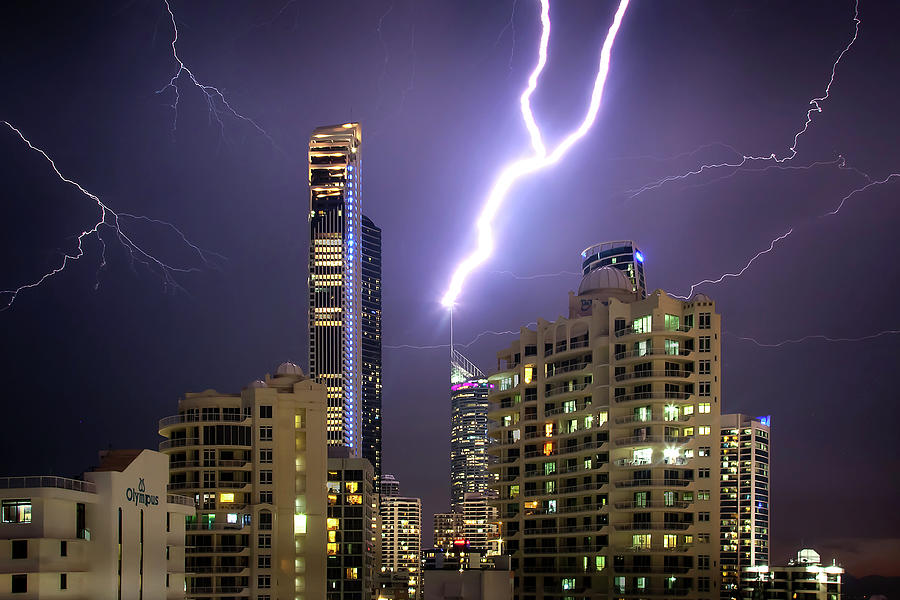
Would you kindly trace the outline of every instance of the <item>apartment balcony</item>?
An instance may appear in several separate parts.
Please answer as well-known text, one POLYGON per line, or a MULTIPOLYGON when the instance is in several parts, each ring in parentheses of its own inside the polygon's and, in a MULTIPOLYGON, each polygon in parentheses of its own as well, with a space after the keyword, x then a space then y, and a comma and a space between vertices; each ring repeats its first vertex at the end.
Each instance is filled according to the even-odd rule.
POLYGON ((96 485, 92 482, 62 477, 50 476, 26 476, 22 477, 6 477, 0 478, 0 489, 44 488, 54 488, 71 490, 81 492, 92 493, 96 493, 96 485))
POLYGON ((581 392, 588 388, 592 384, 581 382, 583 383, 578 383, 553 387, 544 391, 544 397, 548 398, 567 395, 568 394, 581 392))
POLYGON ((618 523, 613 525, 617 531, 683 531, 694 525, 694 523, 682 522, 672 523, 674 522, 652 523, 639 523, 632 522, 628 523, 618 523))
POLYGON ((225 414, 221 413, 207 414, 185 413, 165 417, 159 420, 158 425, 158 429, 162 435, 164 430, 168 430, 174 427, 190 423, 228 423, 230 424, 239 423, 250 419, 251 417, 242 413, 236 414, 225 414))
POLYGON ((544 357, 548 357, 552 355, 560 356, 572 353, 578 350, 582 350, 589 348, 590 345, 589 340, 585 340, 576 339, 556 343, 553 347, 544 351, 544 357))
POLYGON ((163 451, 175 448, 179 448, 193 446, 200 446, 200 438, 171 438, 159 443, 159 451, 163 451))
POLYGON ((680 566, 637 566, 632 565, 628 566, 618 567, 613 566, 613 570, 619 574, 683 574, 687 573, 693 568, 680 566))
POLYGON ((608 548, 603 545, 588 545, 584 546, 564 546, 524 548, 524 553, 530 555, 539 554, 552 555, 572 553, 591 553, 603 551, 608 548))
POLYGON ((203 546, 189 545, 185 547, 185 554, 206 554, 215 555, 219 554, 238 555, 249 555, 249 546, 203 546))
POLYGON ((251 483, 248 481, 223 481, 208 483, 196 481, 184 481, 182 482, 174 482, 167 484, 167 489, 171 491, 187 489, 198 490, 216 490, 220 489, 227 490, 240 490, 245 488, 251 483))
POLYGON ((690 398, 691 394, 680 392, 638 392, 614 397, 615 402, 619 403, 637 401, 664 401, 668 403, 677 400, 686 400, 690 398))
POLYGON ((662 436, 656 435, 649 435, 645 436, 630 436, 615 439, 615 446, 627 446, 653 444, 684 444, 690 442, 693 437, 679 436, 672 436, 666 435, 662 436))
POLYGON ((210 469, 208 468, 249 469, 253 464, 248 460, 227 460, 207 461, 191 460, 189 461, 174 461, 169 463, 169 467, 170 471, 179 470, 185 470, 197 468, 210 469))
POLYGON ((695 415, 678 415, 673 418, 671 414, 667 417, 663 412, 654 412, 649 418, 645 418, 639 415, 628 415, 617 417, 614 421, 615 425, 631 424, 635 423, 642 424, 664 424, 690 421, 695 415))
POLYGON ((679 369, 667 369, 665 370, 649 370, 635 371, 619 374, 614 376, 615 381, 619 382, 637 379, 687 379, 695 373, 679 369))
POLYGON ((648 468, 672 466, 684 466, 688 464, 688 459, 683 457, 677 457, 653 462, 642 459, 617 459, 613 462, 616 466, 630 468, 648 468))
POLYGON ((218 586, 216 587, 189 587, 185 593, 189 597, 194 597, 201 596, 205 597, 232 596, 249 596, 249 589, 245 586, 218 586))
POLYGON ((614 593, 618 597, 623 597, 627 598, 632 597, 636 598, 653 597, 660 597, 664 598, 685 596, 691 594, 692 590, 688 588, 678 588, 674 589, 658 588, 632 588, 618 589, 614 588, 614 593))
POLYGON ((676 501, 668 503, 662 502, 636 502, 630 501, 628 502, 615 502, 615 508, 619 510, 638 510, 642 511, 651 510, 682 510, 689 509, 692 503, 691 501, 676 501))
POLYGON ((591 402, 577 402, 575 406, 574 410, 569 410, 567 411, 565 406, 561 406, 551 409, 545 409, 544 416, 547 417, 562 414, 568 414, 575 415, 580 412, 586 410, 590 411, 601 408, 603 406, 596 405, 591 402))
POLYGON ((231 565, 227 566, 221 565, 215 565, 211 566, 188 566, 186 569, 186 574, 193 575, 215 574, 230 575, 242 574, 245 572, 249 572, 249 565, 231 565))
POLYGON ((694 482, 692 480, 680 479, 632 479, 628 480, 618 481, 614 483, 615 487, 620 488, 645 487, 685 487, 694 482))
POLYGON ((593 362, 584 362, 576 364, 569 365, 553 369, 552 373, 547 373, 544 379, 547 381, 552 381, 563 375, 567 374, 578 373, 589 369, 593 366, 593 362))
MULTIPOLYGON (((211 531, 215 532, 220 531, 225 531, 230 532, 243 530, 245 527, 242 523, 217 523, 215 522, 211 523, 196 522, 186 524, 185 529, 187 531, 211 531)), ((251 529, 247 524, 246 529, 251 529)))
POLYGON ((593 504, 587 504, 568 506, 557 507, 555 510, 550 510, 538 508, 530 509, 524 509, 524 516, 539 515, 545 515, 568 514, 586 512, 596 512, 606 507, 608 505, 592 503, 593 504))
POLYGON ((680 544, 682 545, 666 546, 661 545, 643 546, 622 546, 613 548, 614 552, 627 553, 637 553, 641 554, 652 553, 660 553, 664 554, 675 553, 680 553, 687 552, 695 547, 691 544, 680 544))
POLYGON ((671 328, 654 328, 650 331, 628 327, 624 329, 618 330, 614 334, 616 338, 627 337, 635 335, 673 335, 682 338, 687 337, 692 328, 681 326, 683 327, 671 328))
POLYGON ((635 350, 623 352, 615 354, 615 360, 627 365, 632 362, 640 362, 648 357, 657 356, 675 359, 688 357, 695 351, 684 348, 679 348, 675 350, 662 347, 660 348, 653 348, 642 350, 635 350))

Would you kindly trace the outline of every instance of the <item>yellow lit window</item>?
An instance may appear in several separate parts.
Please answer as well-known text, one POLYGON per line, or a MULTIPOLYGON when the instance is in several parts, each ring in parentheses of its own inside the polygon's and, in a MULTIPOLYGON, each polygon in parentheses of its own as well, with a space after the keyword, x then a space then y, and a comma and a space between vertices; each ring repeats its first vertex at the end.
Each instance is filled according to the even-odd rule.
POLYGON ((663 546, 666 548, 674 548, 677 544, 677 535, 673 534, 667 534, 663 536, 663 546))
POLYGON ((336 543, 327 543, 327 555, 332 556, 337 555, 338 549, 338 544, 336 543))
POLYGON ((359 578, 359 571, 358 567, 351 567, 346 569, 346 579, 351 580, 355 580, 359 578))
POLYGON ((356 494, 354 495, 347 495, 346 500, 348 504, 361 505, 362 503, 362 495, 356 494))
POLYGON ((527 384, 532 382, 534 378, 535 374, 535 368, 533 365, 529 365, 524 368, 524 382, 527 384))
POLYGON ((350 493, 355 493, 358 491, 359 487, 359 482, 345 482, 345 492, 350 493))
POLYGON ((329 494, 328 497, 328 503, 329 505, 333 505, 337 504, 337 495, 333 494, 329 494))
POLYGON ((687 544, 692 544, 694 540, 693 539, 693 535, 688 534, 690 535, 684 535, 684 543, 687 544))
POLYGON ((554 427, 553 423, 546 423, 544 427, 545 431, 545 436, 548 437, 552 437, 553 435, 553 427, 554 427))
POLYGON ((689 437, 694 435, 694 428, 692 427, 685 427, 683 430, 683 434, 685 437, 689 437))
POLYGON ((339 529, 339 519, 337 518, 327 518, 326 521, 328 530, 335 530, 339 529))
POLYGON ((696 429, 698 429, 698 435, 709 435, 710 433, 710 427, 708 426, 700 426, 696 429))
POLYGON ((694 406, 692 405, 685 405, 682 407, 682 411, 684 415, 693 415, 694 413, 694 406))
POLYGON ((646 549, 650 547, 651 543, 651 534, 633 534, 632 538, 632 545, 636 548, 646 549))
POLYGON ((698 408, 698 412, 701 414, 706 414, 710 413, 711 409, 711 407, 710 403, 699 403, 698 408))
POLYGON ((548 456, 552 454, 553 452, 553 443, 551 442, 545 442, 543 446, 543 454, 548 456))
POLYGON ((527 509, 535 509, 539 506, 537 501, 528 501, 524 503, 524 507, 527 509))
POLYGON ((598 413, 598 422, 597 427, 602 427, 608 420, 608 411, 602 411, 598 413))
POLYGON ((519 485, 510 485, 508 489, 508 497, 510 498, 514 498, 518 496, 520 490, 519 485))
POLYGON ((331 530, 327 532, 328 536, 328 540, 327 540, 329 543, 333 543, 337 541, 336 539, 336 535, 337 531, 331 530))
POLYGON ((234 493, 220 493, 219 501, 222 503, 234 503, 234 493))

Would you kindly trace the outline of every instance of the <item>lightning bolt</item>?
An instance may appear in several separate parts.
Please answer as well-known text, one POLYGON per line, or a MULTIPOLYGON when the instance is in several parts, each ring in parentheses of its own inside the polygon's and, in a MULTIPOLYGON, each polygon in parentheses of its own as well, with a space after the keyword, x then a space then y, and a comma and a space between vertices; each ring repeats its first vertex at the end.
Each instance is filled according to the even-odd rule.
POLYGON ((273 139, 255 120, 236 111, 217 87, 201 82, 179 56, 177 46, 179 32, 173 10, 168 0, 164 0, 172 25, 174 34, 171 43, 172 55, 178 66, 177 70, 166 85, 155 92, 160 95, 171 89, 174 93, 174 100, 171 106, 174 114, 172 130, 173 134, 177 131, 178 117, 178 108, 181 96, 181 89, 178 84, 182 76, 186 76, 192 85, 203 93, 207 104, 210 119, 215 120, 220 130, 220 134, 224 137, 224 124, 222 120, 222 115, 229 115, 250 125, 270 142, 274 147, 278 148, 273 139))
POLYGON ((156 267, 163 275, 164 287, 179 290, 184 290, 172 276, 176 273, 196 272, 200 269, 193 267, 174 267, 169 265, 152 255, 134 240, 123 227, 122 220, 143 220, 170 228, 194 251, 205 264, 209 264, 209 256, 221 256, 204 250, 190 241, 182 231, 170 223, 147 217, 114 211, 97 196, 86 189, 79 183, 63 175, 52 158, 42 149, 36 146, 16 127, 4 120, 0 121, 16 134, 29 148, 39 154, 47 161, 58 178, 77 189, 80 193, 95 202, 99 210, 99 219, 90 227, 82 230, 77 236, 74 251, 64 253, 60 264, 37 279, 8 290, 0 290, 0 296, 7 298, 6 305, 0 308, 0 312, 9 309, 22 291, 37 287, 64 270, 70 262, 78 261, 84 254, 84 241, 95 235, 101 245, 101 257, 100 270, 106 265, 106 243, 101 234, 101 228, 105 226, 113 230, 116 237, 129 253, 132 263, 138 262, 150 268, 156 267))
POLYGON ((587 114, 578 128, 566 137, 548 154, 531 108, 530 99, 547 60, 547 47, 550 33, 549 0, 541 0, 541 15, 542 31, 539 48, 538 62, 529 79, 527 87, 520 97, 521 112, 530 137, 534 155, 514 162, 502 170, 495 182, 477 222, 478 247, 461 262, 452 276, 449 287, 442 300, 444 306, 451 307, 461 292, 463 284, 470 273, 490 256, 493 250, 492 220, 513 184, 525 175, 545 168, 558 162, 574 144, 584 136, 593 124, 598 113, 608 72, 612 47, 630 0, 621 0, 601 49, 599 70, 595 80, 587 114))
POLYGON ((796 344, 811 340, 815 340, 829 342, 859 342, 866 341, 890 335, 895 335, 900 334, 900 330, 885 330, 880 332, 864 336, 852 338, 835 338, 820 334, 810 335, 804 336, 800 338, 790 339, 772 343, 763 343, 751 337, 735 336, 738 340, 748 341, 762 348, 777 348, 792 344, 796 344))
POLYGON ((682 174, 670 175, 635 189, 626 190, 628 200, 646 192, 657 189, 670 182, 683 180, 710 171, 725 168, 741 169, 749 163, 764 161, 773 161, 778 164, 793 160, 798 154, 797 148, 801 137, 809 130, 815 114, 823 112, 822 104, 829 99, 831 88, 834 83, 838 66, 844 57, 850 50, 858 38, 859 30, 861 22, 859 18, 859 1, 855 1, 853 21, 854 25, 854 32, 851 38, 832 65, 830 77, 822 95, 811 99, 808 104, 809 108, 806 112, 806 118, 801 128, 796 131, 786 154, 779 158, 775 152, 768 155, 748 155, 740 154, 740 159, 734 162, 727 162, 704 164, 695 169, 682 174))
MULTIPOLYGON (((473 345, 483 337, 489 335, 495 336, 508 335, 518 335, 521 331, 506 330, 506 331, 485 330, 477 334, 470 342, 463 344, 454 344, 454 347, 460 347, 467 348, 473 345)), ((401 344, 399 345, 385 345, 384 348, 393 349, 412 349, 423 350, 449 348, 451 344, 421 345, 401 344)), ((537 325, 536 321, 526 324, 525 328, 537 325)))

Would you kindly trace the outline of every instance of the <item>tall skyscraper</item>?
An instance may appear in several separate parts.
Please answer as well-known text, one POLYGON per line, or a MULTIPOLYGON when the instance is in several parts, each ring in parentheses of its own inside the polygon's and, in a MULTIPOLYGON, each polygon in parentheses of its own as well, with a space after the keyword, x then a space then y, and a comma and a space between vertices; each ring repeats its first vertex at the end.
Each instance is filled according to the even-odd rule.
POLYGON ((721 416, 721 448, 720 493, 722 595, 723 600, 735 600, 741 597, 740 582, 742 569, 769 564, 769 498, 770 416, 755 418, 743 414, 729 414, 721 416))
POLYGON ((451 364, 451 478, 451 505, 454 510, 459 510, 467 493, 492 494, 489 485, 495 479, 489 470, 488 439, 488 382, 482 371, 457 351, 453 349, 451 364))
POLYGON ((325 598, 326 568, 326 488, 325 389, 304 375, 298 366, 287 362, 279 366, 275 375, 253 382, 239 394, 223 394, 213 390, 187 394, 178 404, 178 414, 159 420, 159 433, 167 439, 160 444, 160 451, 169 455, 169 489, 194 498, 198 515, 187 523, 185 579, 188 598, 249 598, 254 600, 325 598))
POLYGON ((373 466, 375 484, 379 481, 381 476, 382 444, 382 298, 381 285, 382 275, 381 230, 364 214, 362 220, 362 362, 362 437, 363 443, 362 454, 373 466))
POLYGON ((640 299, 646 298, 646 287, 644 273, 644 256, 635 243, 630 240, 605 242, 591 246, 582 251, 582 270, 584 275, 595 269, 610 266, 621 270, 631 282, 634 291, 640 299))
POLYGON ((711 300, 701 294, 685 302, 658 290, 644 299, 624 271, 610 265, 587 271, 576 293, 570 292, 568 318, 538 322, 535 329, 522 328, 520 338, 498 354, 502 369, 490 378, 491 419, 499 424, 491 433, 496 440, 499 501, 505 550, 511 555, 519 599, 638 597, 710 599, 718 596, 719 532, 719 438, 721 342, 720 319, 711 300))
POLYGON ((354 456, 362 456, 363 443, 362 310, 363 295, 362 250, 361 128, 358 122, 315 128, 309 142, 310 227, 309 270, 309 361, 311 377, 326 386, 328 403, 327 437, 329 445, 341 445, 349 447, 354 456))

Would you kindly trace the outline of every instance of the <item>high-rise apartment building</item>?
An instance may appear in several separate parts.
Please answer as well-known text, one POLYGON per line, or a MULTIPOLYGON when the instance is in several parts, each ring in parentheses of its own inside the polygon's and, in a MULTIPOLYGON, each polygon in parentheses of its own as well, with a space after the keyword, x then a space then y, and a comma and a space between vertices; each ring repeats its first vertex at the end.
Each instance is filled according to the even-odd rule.
POLYGON ((380 503, 381 531, 381 579, 383 588, 395 599, 422 600, 421 552, 421 529, 422 523, 421 500, 417 498, 398 496, 382 496, 380 503))
POLYGON ((629 240, 605 242, 588 247, 582 253, 582 271, 585 276, 591 271, 606 266, 610 266, 623 271, 631 282, 633 290, 640 299, 646 298, 646 287, 644 273, 644 256, 635 243, 629 240))
POLYGON ((644 299, 626 273, 610 265, 587 271, 577 293, 569 294, 569 315, 554 322, 539 320, 535 329, 522 328, 520 338, 498 354, 499 372, 490 377, 491 419, 499 424, 491 433, 498 444, 490 450, 498 456, 500 507, 505 551, 511 555, 518 599, 631 597, 712 599, 718 597, 719 531, 719 422, 721 391, 721 329, 714 303, 702 294, 684 302, 658 290, 644 299))
POLYGON ((500 523, 498 509, 492 502, 493 496, 469 492, 454 512, 434 514, 434 547, 446 552, 463 550, 484 555, 496 555, 500 553, 500 523))
POLYGON ((354 456, 362 456, 364 411, 363 402, 363 323, 362 314, 364 274, 362 270, 364 238, 362 227, 361 142, 361 129, 358 122, 315 128, 309 141, 310 230, 309 263, 309 356, 310 376, 326 386, 328 403, 327 436, 329 445, 342 445, 350 448, 354 456))
POLYGON ((188 522, 186 536, 186 573, 187 599, 220 598, 263 600, 289 598, 296 600, 325 598, 326 589, 326 447, 325 426, 326 406, 325 387, 305 377, 298 366, 287 362, 279 366, 275 375, 252 383, 239 394, 223 394, 212 390, 188 394, 178 403, 178 414, 160 420, 159 433, 166 438, 159 450, 169 455, 169 490, 192 497, 197 504, 197 517, 188 522))
POLYGON ((436 513, 433 517, 433 540, 434 548, 447 552, 451 551, 454 547, 456 542, 463 542, 461 536, 463 520, 461 512, 449 512, 447 513, 436 513))
POLYGON ((366 215, 362 216, 362 317, 362 456, 372 464, 376 486, 381 477, 382 455, 382 295, 381 287, 382 271, 381 230, 366 215))
POLYGON ((327 600, 371 600, 375 597, 376 587, 377 499, 374 490, 373 468, 366 458, 350 457, 348 447, 330 447, 328 461, 327 498, 328 505, 327 520, 327 600))
POLYGON ((741 597, 739 588, 742 569, 769 564, 769 498, 770 416, 755 418, 741 414, 728 414, 721 417, 721 445, 720 492, 722 599, 736 600, 741 597))
POLYGON ((379 488, 379 493, 381 497, 400 496, 400 488, 399 481, 391 474, 383 474, 380 479, 379 488))
POLYGON ((451 487, 451 506, 455 511, 460 509, 466 494, 491 494, 490 483, 495 479, 489 469, 488 438, 488 382, 482 371, 457 351, 453 349, 451 365, 451 439, 450 447, 451 471, 450 475, 451 487))

